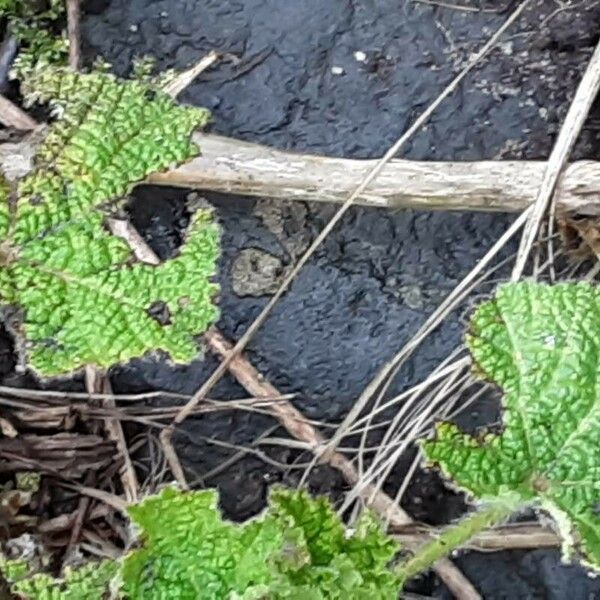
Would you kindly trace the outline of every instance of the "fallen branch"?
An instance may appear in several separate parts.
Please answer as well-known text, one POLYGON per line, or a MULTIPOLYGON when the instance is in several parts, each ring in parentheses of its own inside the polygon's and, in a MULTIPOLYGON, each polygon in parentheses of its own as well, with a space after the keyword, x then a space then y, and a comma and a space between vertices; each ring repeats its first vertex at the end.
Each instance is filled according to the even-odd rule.
POLYGON ((35 129, 38 126, 35 120, 19 107, 2 95, 0 95, 0 123, 6 127, 11 127, 18 130, 22 130, 26 131, 35 129))
MULTIPOLYGON (((373 167, 376 161, 327 157, 286 152, 260 145, 215 135, 195 132, 194 139, 201 149, 202 155, 175 169, 151 175, 145 183, 194 188, 224 193, 287 200, 342 203, 348 194, 373 167)), ((392 160, 384 168, 381 174, 355 202, 360 205, 376 208, 462 211, 520 212, 535 202, 546 168, 545 161, 496 161, 450 162, 392 160)), ((586 215, 600 215, 600 161, 579 161, 568 165, 557 189, 557 210, 586 215)), ((18 143, 0 143, 0 167, 11 180, 31 171, 31 161, 42 135, 40 133, 18 143)))
MULTIPOLYGON (((290 200, 342 203, 378 161, 349 159, 297 154, 224 137, 196 132, 194 139, 201 149, 202 155, 173 170, 151 175, 147 182, 155 184, 195 188, 225 193, 290 200)), ((430 210, 520 212, 535 201, 546 167, 545 161, 499 161, 447 162, 392 160, 383 169, 380 175, 357 199, 356 204, 378 208, 408 208, 430 210)), ((558 190, 558 207, 571 212, 594 215, 600 214, 600 162, 580 160, 567 168, 558 190)))

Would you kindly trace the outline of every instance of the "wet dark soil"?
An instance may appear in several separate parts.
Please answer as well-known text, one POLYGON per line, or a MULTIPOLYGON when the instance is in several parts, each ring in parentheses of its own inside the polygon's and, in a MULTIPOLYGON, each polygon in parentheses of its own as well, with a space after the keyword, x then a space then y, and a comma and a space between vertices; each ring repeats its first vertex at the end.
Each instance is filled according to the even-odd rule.
MULTIPOLYGON (((463 66, 468 58, 507 17, 504 1, 463 3, 483 10, 472 12, 397 0, 200 0, 89 0, 83 26, 87 57, 102 54, 119 74, 127 74, 136 55, 154 55, 158 68, 185 68, 212 49, 233 55, 188 88, 181 99, 213 110, 215 132, 282 148, 348 157, 378 157, 463 66)), ((339 421, 384 361, 390 358, 507 227, 511 218, 498 215, 388 212, 358 208, 350 211, 303 271, 251 343, 248 354, 254 365, 281 391, 297 393, 297 406, 308 416, 325 421, 339 421)), ((403 152, 410 159, 545 158, 600 30, 600 0, 559 4, 552 0, 536 0, 485 64, 470 76, 403 152)), ((269 297, 242 293, 233 280, 238 255, 249 248, 276 258, 284 271, 331 215, 334 207, 281 204, 279 230, 264 215, 267 202, 206 193, 223 228, 219 328, 231 339, 239 339, 269 297)), ((214 476, 210 473, 236 451, 214 442, 250 446, 273 422, 241 411, 189 420, 177 446, 191 476, 200 485, 219 485, 226 512, 243 520, 261 508, 267 488, 273 481, 298 482, 297 455, 284 448, 268 454, 288 467, 281 468, 250 455, 214 476)), ((462 555, 456 560, 486 598, 600 598, 600 583, 589 579, 581 568, 561 565, 557 551, 538 551, 462 555)), ((144 187, 137 190, 130 208, 133 221, 161 256, 169 256, 177 247, 187 220, 184 190, 144 187)), ((142 359, 114 370, 113 383, 117 391, 167 390, 193 393, 217 365, 209 354, 189 365, 175 366, 162 359, 142 359)), ((418 520, 444 522, 460 514, 462 499, 445 490, 435 474, 418 473, 405 499, 405 506, 418 520)), ((465 320, 458 313, 425 343, 396 379, 392 391, 402 390, 426 375, 459 343, 465 320)), ((576 150, 577 157, 599 158, 598 108, 592 114, 576 150)), ((342 479, 328 468, 316 469, 310 482, 314 491, 338 494, 345 488, 342 479)), ((227 377, 215 389, 214 396, 226 399, 246 396, 237 383, 227 377)), ((420 591, 442 598, 449 595, 432 576, 423 580, 420 591)), ((475 406, 465 420, 491 420, 494 408, 475 406)))

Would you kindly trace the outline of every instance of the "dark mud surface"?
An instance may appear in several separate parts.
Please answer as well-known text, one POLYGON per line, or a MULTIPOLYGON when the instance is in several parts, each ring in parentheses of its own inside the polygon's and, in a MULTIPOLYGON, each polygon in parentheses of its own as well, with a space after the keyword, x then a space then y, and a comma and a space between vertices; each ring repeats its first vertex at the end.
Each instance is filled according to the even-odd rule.
MULTIPOLYGON (((211 108, 214 114, 213 131, 282 148, 349 157, 378 157, 463 66, 467 58, 506 19, 503 2, 481 2, 482 12, 466 12, 395 0, 157 0, 89 0, 83 26, 87 56, 102 54, 120 74, 128 73, 133 57, 149 53, 157 58, 159 68, 185 68, 213 48, 236 56, 204 75, 184 93, 182 100, 211 108)), ((251 343, 248 354, 255 366, 283 392, 298 393, 297 405, 307 415, 325 421, 339 421, 374 373, 402 344, 505 229, 511 218, 485 215, 371 211, 358 208, 351 211, 303 271, 251 343)), ((559 13, 557 1, 536 1, 482 68, 472 75, 404 151, 408 158, 457 160, 511 157, 543 158, 549 154, 553 137, 600 30, 600 1, 587 0, 559 13)), ((218 325, 229 338, 238 339, 267 300, 268 286, 260 297, 244 295, 244 284, 235 279, 240 252, 252 250, 283 272, 331 215, 332 208, 285 204, 275 211, 266 202, 205 194, 215 207, 224 233, 220 276, 222 316, 218 325)), ((297 482, 293 453, 285 448, 269 455, 290 466, 285 470, 250 456, 215 476, 208 473, 233 453, 215 441, 248 446, 273 422, 247 413, 232 412, 189 421, 177 449, 199 484, 219 485, 227 513, 243 519, 261 508, 268 485, 274 481, 297 482)), ((458 562, 486 598, 600 598, 600 585, 578 568, 561 566, 556 552, 538 551, 461 555, 458 562)), ((131 205, 132 220, 163 257, 175 250, 186 222, 185 191, 140 187, 131 205)), ((114 371, 113 383, 118 391, 160 389, 193 393, 217 364, 209 355, 188 366, 174 366, 163 360, 140 360, 114 371)), ((420 473, 406 496, 405 506, 416 518, 441 523, 459 514, 463 501, 444 490, 436 476, 420 473)), ((398 377, 393 388, 402 389, 426 375, 459 343, 464 319, 458 313, 427 341, 398 377)), ((600 140, 594 111, 577 148, 578 157, 598 158, 600 140)), ((321 469, 310 479, 314 491, 339 493, 344 483, 328 469, 321 469)), ((226 377, 213 392, 220 398, 245 397, 243 389, 226 377)), ((447 598, 444 587, 429 577, 419 591, 447 598)), ((492 415, 480 406, 478 420, 492 415)))

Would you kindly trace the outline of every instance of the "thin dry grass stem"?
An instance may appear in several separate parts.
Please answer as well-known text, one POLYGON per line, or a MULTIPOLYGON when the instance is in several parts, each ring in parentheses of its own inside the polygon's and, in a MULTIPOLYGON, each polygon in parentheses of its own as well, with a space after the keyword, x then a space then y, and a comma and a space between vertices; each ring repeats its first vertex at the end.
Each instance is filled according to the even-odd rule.
MULTIPOLYGON (((138 500, 139 492, 139 485, 135 471, 132 464, 124 434, 120 421, 112 418, 105 418, 104 423, 108 436, 115 444, 123 463, 120 472, 120 476, 124 494, 129 503, 134 503, 138 500)), ((107 374, 88 364, 85 369, 85 378, 86 388, 92 392, 98 392, 109 395, 112 391, 109 378, 107 374)), ((114 398, 108 398, 100 401, 103 406, 111 410, 116 410, 116 406, 114 398)))
POLYGON ((39 124, 23 110, 4 96, 0 94, 0 123, 6 127, 24 131, 29 131, 35 129, 39 124))
MULTIPOLYGON (((292 404, 276 404, 277 418, 281 425, 295 438, 305 442, 315 452, 325 441, 320 432, 310 425, 292 404)), ((229 368, 232 374, 249 393, 256 396, 277 394, 277 390, 259 374, 243 356, 237 355, 230 363, 229 368)), ((452 592, 458 599, 475 600, 481 597, 472 585, 449 559, 443 559, 436 564, 434 569, 452 592)), ((393 524, 402 524, 411 522, 410 516, 392 501, 386 494, 379 492, 375 496, 370 506, 379 515, 393 524)), ((328 464, 340 471, 350 485, 354 485, 360 479, 350 460, 336 451, 328 456, 328 464)), ((216 330, 212 329, 204 337, 210 349, 216 354, 222 357, 230 356, 232 345, 216 330)), ((371 490, 366 488, 364 497, 368 498, 371 490)))
POLYGON ((103 490, 94 488, 87 486, 72 483, 68 483, 63 481, 58 481, 57 485, 76 492, 79 494, 85 495, 100 501, 125 515, 127 514, 127 508, 129 504, 121 497, 103 490))
POLYGON ((347 495, 344 502, 343 508, 347 508, 358 496, 364 495, 364 491, 368 486, 370 490, 369 503, 373 493, 379 493, 383 483, 399 459, 406 451, 417 437, 428 429, 434 418, 440 402, 444 402, 449 390, 455 385, 463 370, 456 369, 442 384, 441 390, 436 394, 431 401, 420 407, 413 420, 392 435, 387 436, 390 432, 385 433, 389 440, 384 446, 384 451, 374 458, 368 470, 347 495), (395 447, 393 451, 389 452, 390 445, 395 447))
POLYGON ((525 226, 519 250, 512 275, 512 280, 516 281, 520 279, 523 273, 532 248, 538 234, 540 226, 549 209, 552 217, 554 217, 555 191, 573 148, 588 115, 590 109, 600 87, 600 41, 590 60, 573 99, 545 168, 545 172, 533 210, 525 226))
MULTIPOLYGON (((423 405, 431 407, 422 418, 416 419, 397 433, 391 441, 387 456, 382 456, 379 460, 379 473, 377 467, 374 460, 373 471, 374 484, 375 489, 381 489, 401 457, 414 445, 416 441, 424 436, 431 427, 432 423, 444 414, 453 397, 459 396, 468 384, 468 376, 464 376, 454 381, 451 377, 431 399, 425 399, 423 405)), ((404 477, 403 483, 396 494, 395 502, 400 503, 403 494, 410 482, 414 471, 417 467, 414 463, 404 477)), ((420 464, 421 460, 417 453, 416 464, 420 464)), ((458 371, 455 377, 459 377, 458 371)))
POLYGON ((104 400, 112 397, 121 402, 137 402, 152 399, 166 398, 176 400, 186 400, 190 398, 190 395, 174 393, 166 391, 155 391, 143 393, 131 394, 109 394, 67 391, 43 390, 13 387, 11 386, 0 386, 0 404, 3 400, 2 396, 8 396, 39 401, 44 400, 48 402, 54 402, 59 406, 63 404, 63 401, 82 400, 104 400))
MULTIPOLYGON (((292 465, 275 460, 256 447, 256 443, 251 446, 245 446, 197 434, 197 432, 189 433, 184 430, 178 430, 178 434, 185 436, 192 445, 199 445, 198 442, 202 441, 208 444, 231 450, 238 452, 242 452, 246 455, 254 456, 263 462, 272 466, 280 470, 289 470, 290 468, 299 469, 305 469, 308 463, 300 463, 292 465)), ((293 448, 295 440, 289 440, 290 444, 285 444, 284 440, 281 441, 288 447, 293 448)), ((298 444, 303 446, 303 449, 311 450, 306 443, 298 442, 298 444)), ((207 476, 203 475, 201 479, 205 480, 207 476)))
MULTIPOLYGON (((373 417, 383 413, 390 409, 396 405, 402 403, 402 407, 398 411, 404 413, 409 410, 410 406, 406 406, 409 402, 404 402, 407 398, 411 398, 416 394, 424 391, 430 386, 454 372, 455 369, 460 367, 463 362, 470 362, 468 358, 462 358, 448 365, 444 369, 443 365, 438 366, 427 378, 375 408, 369 411, 369 413, 356 420, 348 430, 347 436, 355 435, 366 431, 367 433, 382 425, 378 422, 370 426, 369 423, 373 422, 373 417)), ((399 414, 396 414, 393 419, 389 420, 388 424, 393 424, 399 414)), ((457 349, 452 353, 454 354, 461 349, 457 349)))
MULTIPOLYGON (((384 447, 393 431, 395 431, 408 412, 415 409, 415 405, 421 391, 425 391, 434 382, 463 368, 469 364, 470 360, 467 357, 460 360, 455 360, 457 356, 463 349, 457 348, 425 379, 419 387, 419 391, 415 390, 403 404, 394 417, 381 443, 384 447)), ((368 413, 367 425, 361 437, 361 448, 366 445, 367 432, 377 411, 373 410, 368 413)), ((383 394, 378 397, 375 409, 379 408, 383 399, 383 394)), ((362 460, 359 466, 359 473, 362 473, 362 460)))
POLYGON ((439 7, 457 11, 466 12, 490 12, 490 9, 484 9, 475 7, 456 4, 451 3, 438 0, 412 0, 412 2, 425 5, 439 7))
POLYGON ((429 430, 432 424, 442 413, 455 394, 459 394, 464 387, 470 375, 457 367, 438 388, 431 391, 415 410, 408 421, 399 427, 390 438, 391 443, 397 446, 393 452, 380 452, 375 458, 371 466, 372 478, 377 480, 376 487, 381 487, 389 475, 398 460, 416 440, 429 430), (382 472, 377 472, 378 462, 381 466, 382 472))
POLYGON ((555 241, 554 229, 556 220, 556 202, 551 202, 549 216, 547 222, 548 235, 547 240, 547 249, 548 259, 550 264, 549 269, 549 276, 551 283, 555 283, 556 279, 556 270, 555 268, 556 252, 554 243, 555 241))
POLYGON ((103 538, 89 529, 83 529, 82 536, 88 543, 83 543, 82 548, 92 553, 95 553, 97 556, 114 560, 119 560, 123 555, 123 551, 113 544, 108 540, 103 538))
POLYGON ((200 74, 208 69, 222 56, 217 51, 211 51, 194 65, 190 68, 179 73, 176 77, 163 87, 163 91, 172 97, 175 98, 197 78, 200 74))
MULTIPOLYGON (((404 476, 400 486, 394 497, 394 502, 399 505, 401 505, 401 501, 409 486, 411 482, 414 475, 421 464, 422 461, 418 451, 416 455, 413 459, 409 468, 404 476)), ((389 526, 389 522, 385 522, 386 528, 389 526)))
MULTIPOLYGON (((370 423, 373 416, 393 405, 402 401, 408 397, 412 399, 405 402, 398 415, 389 423, 393 431, 400 419, 408 410, 412 410, 414 415, 417 411, 415 405, 418 398, 417 390, 424 391, 432 383, 443 377, 449 376, 457 369, 462 368, 462 360, 469 364, 471 360, 467 357, 444 368, 448 359, 444 360, 430 375, 427 379, 382 405, 383 398, 389 386, 403 364, 403 360, 393 369, 383 384, 373 408, 369 410, 369 414, 365 417, 356 420, 345 435, 358 433, 357 424, 361 424, 366 421, 368 425, 359 430, 363 432, 367 431, 372 427, 370 423)), ((491 275, 515 259, 513 255, 504 259, 489 269, 478 279, 471 284, 468 290, 464 290, 463 297, 485 282, 489 284, 498 283, 503 280, 490 280, 491 275)), ((465 349, 458 347, 449 355, 449 359, 465 349)), ((540 267, 540 272, 547 268, 548 262, 540 267)), ((457 299, 457 304, 465 298, 457 299)), ((540 245, 545 241, 540 240, 540 245)))
POLYGON ((140 443, 146 448, 148 455, 147 460, 149 467, 140 467, 146 470, 147 474, 142 484, 142 488, 145 493, 152 493, 156 491, 161 484, 168 480, 169 470, 166 460, 162 451, 162 446, 158 437, 148 430, 143 433, 143 439, 140 439, 140 443))
POLYGON ((591 281, 595 279, 600 273, 600 261, 599 261, 592 267, 584 277, 585 280, 591 281))
MULTIPOLYGON (((383 453, 391 451, 397 443, 393 439, 395 432, 402 428, 402 423, 410 423, 419 413, 423 404, 421 398, 431 386, 444 381, 462 368, 462 362, 466 367, 470 362, 468 358, 446 364, 454 358, 460 350, 460 348, 454 352, 441 364, 422 382, 411 388, 402 394, 406 399, 389 423, 383 437, 378 445, 379 449, 370 463, 378 461, 383 453)), ((372 410, 367 416, 367 424, 363 430, 359 447, 366 448, 366 437, 372 426, 371 416, 376 411, 372 410)), ((359 471, 361 478, 365 475, 362 465, 362 455, 359 454, 359 471)), ((378 398, 378 408, 382 408, 378 398)))
POLYGON ((80 27, 81 9, 80 4, 81 0, 66 0, 67 16, 67 30, 69 46, 69 66, 74 70, 78 70, 80 66, 81 60, 80 27))
MULTIPOLYGON (((69 529, 77 516, 77 511, 67 514, 63 514, 59 516, 45 520, 37 525, 37 531, 42 534, 51 534, 69 529)), ((99 504, 91 509, 88 514, 88 520, 94 520, 106 517, 112 508, 105 504, 99 504)))
POLYGON ((327 446, 323 451, 328 452, 335 448, 346 435, 348 431, 376 393, 383 388, 380 394, 381 398, 389 386, 395 374, 428 335, 437 328, 442 321, 451 313, 474 288, 478 277, 488 265, 524 224, 530 215, 531 207, 519 216, 471 271, 454 289, 397 354, 381 368, 373 380, 369 383, 348 414, 327 446))
MULTIPOLYGON (((242 448, 229 458, 222 462, 217 466, 202 475, 202 480, 207 481, 215 477, 245 457, 248 453, 246 448, 242 448)), ((251 447, 259 446, 263 440, 264 440, 278 429, 281 427, 278 423, 268 429, 255 440, 252 442, 251 447)), ((191 482, 191 487, 195 487, 193 482, 191 482)), ((286 464, 286 469, 289 467, 286 464)))
MULTIPOLYGON (((405 427, 399 428, 400 419, 394 419, 380 445, 381 450, 374 458, 371 464, 370 471, 361 477, 361 483, 372 483, 372 473, 382 461, 381 456, 387 452, 390 458, 385 461, 386 471, 378 476, 378 480, 374 485, 375 490, 385 483, 391 469, 414 442, 425 434, 436 418, 452 418, 458 413, 463 411, 492 387, 488 384, 481 384, 468 374, 456 382, 456 378, 462 366, 459 360, 444 369, 445 361, 432 372, 431 378, 442 372, 445 377, 434 380, 439 383, 437 388, 429 392, 430 399, 425 398, 417 405, 418 398, 430 388, 425 386, 426 380, 412 389, 412 396, 404 403, 414 407, 413 413, 409 415, 405 427), (466 401, 461 401, 459 407, 453 408, 469 387, 476 383, 480 384, 466 401), (422 406, 439 407, 436 413, 431 412, 425 420, 423 417, 422 406)), ((395 501, 400 502, 403 494, 409 484, 413 473, 421 458, 417 455, 396 496, 395 501)), ((547 259, 544 263, 538 266, 538 275, 545 274, 553 263, 551 259, 547 259)), ((470 359, 466 356, 464 366, 470 364, 470 359)), ((545 240, 540 240, 538 245, 542 246, 545 240)), ((560 250, 555 256, 560 255, 560 250)), ((406 398, 406 393, 401 396, 406 398)))
MULTIPOLYGON (((380 173, 385 166, 428 120, 442 102, 455 91, 463 80, 495 46, 506 30, 514 23, 529 4, 531 0, 524 0, 492 37, 469 61, 465 67, 375 165, 315 239, 287 276, 261 312, 235 345, 231 352, 205 382, 173 421, 172 426, 161 433, 161 440, 165 447, 172 470, 181 485, 186 485, 181 465, 171 459, 176 456, 170 441, 176 426, 187 418, 196 404, 205 397, 228 370, 229 365, 246 346, 270 313, 273 308, 312 255, 327 237, 348 210, 380 173)), ((471 585, 471 589, 462 591, 468 596, 478 597, 471 585)), ((333 447, 329 445, 328 452, 333 447)))

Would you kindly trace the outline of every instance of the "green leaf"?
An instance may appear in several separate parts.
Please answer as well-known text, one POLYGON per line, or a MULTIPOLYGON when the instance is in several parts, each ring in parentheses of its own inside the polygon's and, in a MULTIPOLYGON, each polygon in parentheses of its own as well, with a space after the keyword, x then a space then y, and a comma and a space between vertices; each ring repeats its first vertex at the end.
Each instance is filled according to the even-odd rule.
POLYGON ((68 40, 64 33, 58 35, 54 33, 64 26, 65 0, 47 0, 43 2, 37 2, 29 0, 0 0, 0 17, 6 21, 6 28, 17 40, 19 44, 19 51, 13 64, 12 73, 20 78, 30 72, 35 66, 50 65, 66 65, 68 54, 68 40))
POLYGON ((130 515, 141 531, 142 547, 131 552, 126 558, 122 569, 123 591, 132 600, 168 598, 194 599, 225 598, 244 600, 340 599, 349 600, 396 598, 401 582, 388 566, 398 548, 369 514, 358 522, 355 532, 348 532, 328 501, 323 498, 314 499, 304 492, 276 490, 271 493, 268 510, 254 520, 238 525, 224 521, 217 508, 217 495, 214 491, 182 492, 169 488, 130 509, 130 515))
POLYGON ((122 561, 90 565, 74 571, 67 571, 61 581, 45 575, 26 576, 27 565, 13 561, 0 566, 26 600, 103 600, 108 584, 117 597, 132 600, 216 600, 387 600, 398 597, 402 581, 390 566, 398 548, 369 513, 363 514, 352 531, 346 529, 328 501, 323 498, 312 499, 306 492, 273 490, 267 511, 246 523, 236 524, 223 520, 217 506, 217 493, 213 491, 180 492, 174 488, 165 488, 161 493, 129 508, 129 514, 139 533, 139 539, 122 561))
POLYGON ((518 494, 523 503, 543 508, 555 518, 564 542, 564 554, 569 558, 577 547, 588 564, 595 568, 600 568, 600 443, 600 291, 588 283, 551 285, 532 283, 519 283, 502 286, 493 300, 480 306, 473 316, 467 341, 478 370, 504 389, 502 433, 487 432, 475 437, 463 433, 453 424, 443 423, 438 426, 436 439, 424 443, 423 448, 428 459, 438 464, 454 482, 478 498, 503 495, 506 491, 518 494))
POLYGON ((295 597, 314 598, 381 599, 396 598, 400 585, 400 580, 389 567, 399 548, 396 543, 387 536, 379 524, 369 512, 363 513, 352 532, 346 528, 326 498, 311 498, 308 493, 301 491, 293 493, 276 489, 271 493, 270 511, 286 533, 286 545, 277 561, 281 575, 277 589, 282 598, 295 597))
POLYGON ((189 159, 199 151, 190 139, 193 130, 206 123, 209 114, 201 109, 177 106, 169 97, 139 82, 122 82, 107 74, 80 75, 64 70, 47 68, 34 71, 24 85, 25 92, 35 100, 49 101, 61 118, 50 130, 37 155, 35 170, 19 182, 11 197, 5 185, 0 187, 0 303, 18 306, 22 318, 10 326, 20 341, 24 361, 44 376, 68 373, 90 363, 103 368, 161 348, 177 361, 189 361, 197 355, 196 335, 203 333, 219 314, 212 301, 218 287, 211 282, 218 255, 218 231, 209 212, 201 209, 193 216, 184 244, 176 257, 156 267, 137 263, 125 242, 106 231, 104 206, 121 203, 136 182, 155 172, 189 159))
POLYGON ((274 521, 261 519, 239 527, 223 520, 217 507, 217 495, 215 491, 181 492, 167 487, 158 495, 147 499, 129 510, 133 522, 140 528, 143 547, 131 552, 125 559, 122 572, 124 594, 132 600, 159 600, 170 598, 195 600, 224 598, 233 593, 242 594, 249 588, 268 584, 272 578, 269 557, 282 545, 282 533, 274 521))
POLYGON ((66 567, 62 578, 55 578, 46 574, 29 574, 27 564, 22 561, 12 561, 0 560, 0 568, 6 578, 10 583, 13 593, 18 594, 27 600, 100 600, 107 596, 112 580, 116 577, 118 565, 112 561, 104 561, 97 563, 91 563, 79 568, 66 567))

